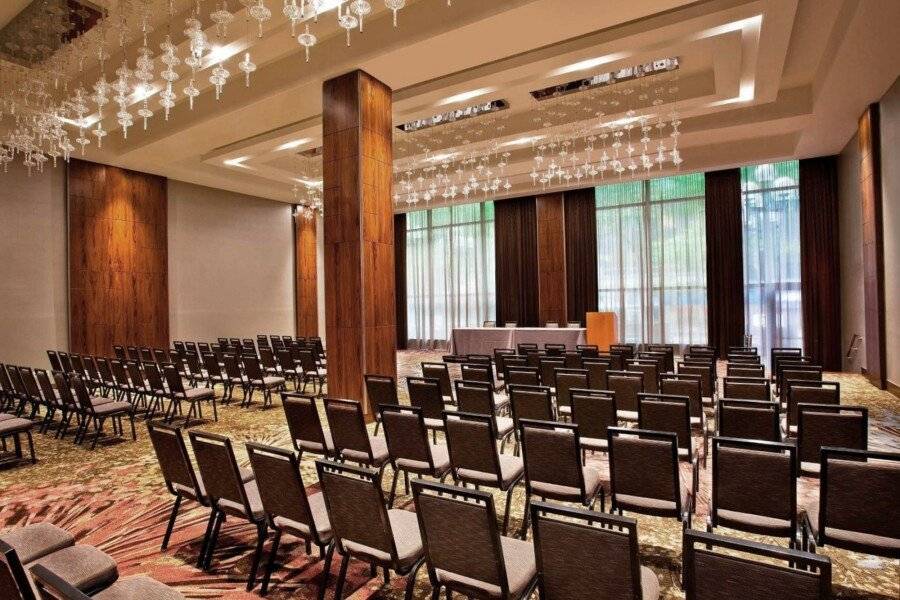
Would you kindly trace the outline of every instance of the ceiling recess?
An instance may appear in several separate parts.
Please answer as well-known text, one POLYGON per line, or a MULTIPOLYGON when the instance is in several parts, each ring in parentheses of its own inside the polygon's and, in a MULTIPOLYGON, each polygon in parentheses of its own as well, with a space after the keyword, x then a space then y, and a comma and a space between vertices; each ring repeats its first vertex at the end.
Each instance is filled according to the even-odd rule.
POLYGON ((479 104, 442 113, 423 119, 414 120, 397 126, 401 131, 408 132, 416 131, 463 120, 474 117, 501 111, 510 107, 508 101, 501 99, 480 103, 479 104))
POLYGON ((580 79, 557 85, 531 91, 532 97, 539 101, 543 101, 568 94, 630 81, 644 77, 674 71, 679 68, 679 59, 674 57, 655 60, 647 63, 622 68, 617 70, 596 75, 590 78, 580 79))

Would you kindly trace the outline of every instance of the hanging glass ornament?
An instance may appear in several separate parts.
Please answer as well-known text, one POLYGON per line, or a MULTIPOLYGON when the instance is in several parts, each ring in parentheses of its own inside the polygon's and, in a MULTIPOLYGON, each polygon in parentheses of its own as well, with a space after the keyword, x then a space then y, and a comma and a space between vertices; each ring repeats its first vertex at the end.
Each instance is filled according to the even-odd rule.
POLYGON ((250 53, 246 52, 243 60, 239 63, 238 67, 245 75, 245 81, 246 87, 250 87, 250 74, 256 70, 257 66, 250 59, 250 53))
POLYGON ((258 37, 261 38, 263 34, 263 23, 264 23, 271 19, 272 14, 270 10, 264 5, 263 0, 258 0, 257 4, 253 5, 249 10, 250 16, 258 22, 258 37))
POLYGON ((305 56, 306 62, 309 62, 310 56, 310 48, 314 46, 317 42, 317 37, 309 31, 309 26, 307 23, 304 33, 300 34, 297 38, 298 43, 304 47, 305 51, 305 56))

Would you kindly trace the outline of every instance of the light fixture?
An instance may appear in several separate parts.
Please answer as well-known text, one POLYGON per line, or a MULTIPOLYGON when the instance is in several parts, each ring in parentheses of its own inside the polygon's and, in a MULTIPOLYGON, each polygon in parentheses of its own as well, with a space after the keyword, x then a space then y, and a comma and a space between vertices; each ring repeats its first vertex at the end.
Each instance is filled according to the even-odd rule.
POLYGON ((243 163, 252 157, 248 155, 230 159, 223 160, 223 164, 228 166, 246 168, 251 168, 243 163))
POLYGON ((512 140, 504 142, 499 145, 502 147, 506 147, 523 145, 536 142, 546 137, 542 135, 537 135, 535 136, 527 136, 512 140))
POLYGON ((495 88, 490 87, 486 88, 482 88, 456 94, 443 99, 437 103, 438 106, 442 106, 460 103, 494 92, 495 88))
POLYGON ((620 60, 627 58, 633 53, 627 52, 617 52, 594 58, 583 60, 551 71, 550 76, 558 76, 585 70, 591 69, 620 60))
POLYGON ((594 88, 622 83, 648 76, 679 70, 679 59, 675 57, 667 57, 645 63, 624 67, 617 70, 598 74, 589 78, 576 80, 536 90, 530 92, 533 98, 539 101, 543 101, 549 99, 572 93, 586 91, 594 88))
POLYGON ((276 151, 280 151, 293 149, 303 145, 311 141, 311 138, 302 138, 283 143, 275 148, 276 151))
POLYGON ((449 123, 457 122, 461 120, 504 110, 509 108, 509 103, 505 100, 499 99, 431 116, 427 118, 411 121, 397 126, 398 129, 407 132, 415 131, 449 123))

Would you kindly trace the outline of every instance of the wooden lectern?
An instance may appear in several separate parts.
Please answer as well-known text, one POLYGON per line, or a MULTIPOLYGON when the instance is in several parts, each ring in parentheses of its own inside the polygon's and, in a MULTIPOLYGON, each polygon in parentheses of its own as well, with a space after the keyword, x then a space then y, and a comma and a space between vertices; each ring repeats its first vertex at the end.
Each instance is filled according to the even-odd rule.
POLYGON ((588 312, 586 315, 586 338, 588 344, 597 345, 601 351, 608 351, 611 344, 618 343, 617 329, 616 324, 616 313, 610 312, 588 312))

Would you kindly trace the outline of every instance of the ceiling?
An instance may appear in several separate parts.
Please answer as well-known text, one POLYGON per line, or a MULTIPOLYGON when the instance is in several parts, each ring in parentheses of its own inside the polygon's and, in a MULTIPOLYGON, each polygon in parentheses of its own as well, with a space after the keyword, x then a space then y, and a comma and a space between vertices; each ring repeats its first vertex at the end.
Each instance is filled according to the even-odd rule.
MULTIPOLYGON (((488 146, 508 152, 504 174, 510 185, 492 198, 534 193, 532 139, 563 128, 581 127, 601 113, 610 121, 622 117, 630 101, 612 86, 605 92, 577 92, 546 103, 533 100, 530 91, 665 57, 678 57, 680 68, 648 83, 664 90, 661 111, 676 110, 682 123, 679 144, 683 173, 784 158, 837 153, 854 133, 858 116, 867 104, 877 100, 900 74, 900 39, 895 30, 900 18, 900 3, 895 0, 576 0, 451 0, 418 0, 408 2, 395 29, 381 1, 349 45, 333 19, 322 18, 315 29, 319 38, 308 63, 274 0, 266 0, 275 14, 260 40, 239 14, 221 55, 235 55, 228 66, 233 75, 218 102, 209 88, 189 108, 182 96, 166 122, 158 111, 148 132, 133 126, 126 139, 114 133, 105 138, 102 150, 89 145, 86 158, 185 181, 288 202, 295 182, 320 180, 319 158, 297 154, 321 146, 322 81, 355 68, 364 69, 394 89, 393 121, 398 124, 484 101, 502 98, 510 103, 505 111, 413 133, 395 132, 395 170, 399 175, 434 156, 446 156, 488 146), (244 50, 249 48, 258 67, 248 88, 235 66, 244 50)), ((0 24, 12 17, 9 7, 23 2, 2 2, 0 24)), ((547 189, 586 185, 582 180, 549 185, 547 189)), ((112 119, 105 127, 113 133, 117 127, 112 119)))

